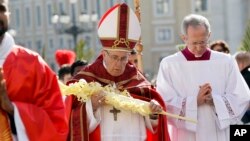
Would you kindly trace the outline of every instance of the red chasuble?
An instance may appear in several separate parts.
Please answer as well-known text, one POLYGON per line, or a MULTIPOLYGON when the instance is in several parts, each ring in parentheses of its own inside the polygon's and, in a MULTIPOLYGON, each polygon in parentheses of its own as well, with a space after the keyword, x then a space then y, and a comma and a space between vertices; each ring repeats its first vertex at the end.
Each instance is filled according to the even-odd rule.
POLYGON ((187 47, 181 51, 182 53, 188 61, 192 61, 205 60, 209 60, 210 58, 211 52, 208 48, 201 57, 195 57, 195 55, 189 51, 188 47, 187 47))
POLYGON ((65 109, 63 104, 62 97, 57 81, 56 75, 54 73, 39 56, 39 55, 31 51, 19 46, 15 46, 7 57, 3 65, 4 74, 4 78, 6 81, 7 92, 10 99, 16 106, 19 112, 22 121, 25 127, 26 132, 28 137, 30 141, 61 141, 66 140, 67 136, 68 129, 67 124, 65 113, 65 109))
MULTIPOLYGON (((129 91, 131 95, 135 98, 147 101, 154 99, 158 101, 164 108, 166 110, 163 100, 151 85, 137 69, 131 64, 127 64, 124 74, 120 76, 116 77, 110 75, 106 70, 103 65, 103 59, 101 55, 93 64, 87 67, 79 73, 74 77, 75 81, 80 79, 84 79, 88 82, 94 81, 98 82, 104 86, 108 84, 112 84, 115 83, 117 87, 121 90, 125 89, 129 91)), ((85 104, 80 103, 75 97, 71 97, 73 102, 72 107, 70 125, 70 134, 69 141, 78 141, 82 140, 87 141, 101 141, 100 133, 100 129, 99 125, 91 134, 88 134, 86 111, 85 104)), ((147 131, 147 141, 170 141, 167 126, 167 121, 166 116, 159 115, 159 121, 158 126, 155 135, 148 130, 147 131)))

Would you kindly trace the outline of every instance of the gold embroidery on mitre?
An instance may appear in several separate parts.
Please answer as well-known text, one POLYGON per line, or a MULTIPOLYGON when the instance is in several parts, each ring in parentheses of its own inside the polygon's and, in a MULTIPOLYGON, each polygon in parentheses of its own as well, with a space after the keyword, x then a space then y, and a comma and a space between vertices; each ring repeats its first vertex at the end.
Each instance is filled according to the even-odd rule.
POLYGON ((117 38, 114 42, 114 45, 111 47, 112 49, 117 48, 120 43, 124 43, 128 49, 130 48, 129 43, 130 45, 129 41, 124 38, 120 38, 119 41, 117 38))

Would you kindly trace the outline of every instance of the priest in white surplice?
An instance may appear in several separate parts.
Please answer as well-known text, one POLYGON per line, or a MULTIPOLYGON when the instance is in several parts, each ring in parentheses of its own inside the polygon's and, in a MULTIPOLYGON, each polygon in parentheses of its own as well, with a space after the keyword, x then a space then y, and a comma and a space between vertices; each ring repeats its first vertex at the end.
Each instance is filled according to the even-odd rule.
POLYGON ((233 57, 232 56, 209 50, 208 47, 208 42, 210 35, 210 25, 208 21, 205 17, 198 15, 187 15, 183 21, 183 40, 186 44, 186 48, 174 54, 163 59, 160 65, 157 80, 157 90, 162 96, 167 106, 168 112, 191 118, 197 120, 197 124, 186 121, 170 118, 168 120, 172 128, 170 132, 171 140, 176 141, 229 141, 229 130, 230 124, 235 124, 239 123, 242 116, 245 112, 250 99, 250 92, 244 80, 241 75, 233 57))

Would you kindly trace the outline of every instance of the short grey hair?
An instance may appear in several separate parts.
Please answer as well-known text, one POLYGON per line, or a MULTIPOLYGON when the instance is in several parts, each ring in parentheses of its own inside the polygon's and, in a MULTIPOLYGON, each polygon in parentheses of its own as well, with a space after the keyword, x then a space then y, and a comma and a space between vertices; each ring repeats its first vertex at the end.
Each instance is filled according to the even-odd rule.
POLYGON ((203 16, 195 14, 189 14, 191 15, 187 15, 183 20, 182 25, 182 34, 187 35, 187 30, 189 26, 195 27, 196 26, 204 25, 208 33, 212 32, 211 31, 210 26, 208 19, 203 16))

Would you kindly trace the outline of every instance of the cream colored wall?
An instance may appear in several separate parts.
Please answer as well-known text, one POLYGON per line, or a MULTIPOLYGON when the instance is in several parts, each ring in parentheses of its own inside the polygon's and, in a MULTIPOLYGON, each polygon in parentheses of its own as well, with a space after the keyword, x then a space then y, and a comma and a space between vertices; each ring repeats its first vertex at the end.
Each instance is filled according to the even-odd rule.
POLYGON ((157 74, 159 66, 160 60, 162 57, 170 55, 176 52, 177 51, 175 47, 176 43, 177 44, 183 43, 182 42, 179 37, 179 36, 181 32, 180 27, 183 17, 187 14, 185 13, 190 13, 190 1, 177 0, 173 0, 172 2, 173 10, 171 14, 160 18, 154 17, 153 10, 153 6, 152 1, 143 1, 141 2, 142 8, 142 42, 144 46, 143 57, 144 62, 143 63, 145 72, 150 73, 152 77, 157 74), (157 44, 155 41, 155 30, 157 27, 161 27, 162 26, 167 26, 173 29, 173 40, 171 43, 163 44, 157 44))

